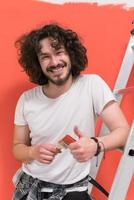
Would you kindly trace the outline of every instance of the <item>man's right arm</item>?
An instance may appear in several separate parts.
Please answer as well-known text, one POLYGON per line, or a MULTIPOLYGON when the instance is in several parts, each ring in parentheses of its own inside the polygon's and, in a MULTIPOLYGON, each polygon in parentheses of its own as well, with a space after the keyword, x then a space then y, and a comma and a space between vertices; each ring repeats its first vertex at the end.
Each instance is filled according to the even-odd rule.
POLYGON ((27 125, 16 125, 14 126, 14 130, 13 147, 13 153, 16 159, 21 161, 23 162, 30 161, 32 159, 30 155, 31 144, 30 143, 30 133, 29 129, 27 125))
POLYGON ((55 156, 58 152, 58 151, 55 145, 49 144, 44 144, 31 146, 30 133, 29 127, 26 125, 15 125, 14 130, 13 147, 13 153, 16 159, 19 160, 23 162, 29 162, 33 160, 36 160, 42 163, 47 164, 51 163, 53 160, 55 156))

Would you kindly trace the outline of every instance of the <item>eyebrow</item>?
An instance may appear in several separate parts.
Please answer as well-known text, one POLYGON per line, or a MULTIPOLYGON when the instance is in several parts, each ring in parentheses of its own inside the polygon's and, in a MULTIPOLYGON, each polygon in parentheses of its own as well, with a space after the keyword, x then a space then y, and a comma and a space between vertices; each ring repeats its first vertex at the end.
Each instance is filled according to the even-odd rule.
MULTIPOLYGON (((37 54, 40 56, 48 55, 50 53, 48 52, 41 52, 41 51, 37 54)), ((65 50, 65 47, 61 46, 63 47, 61 47, 58 49, 56 49, 54 48, 55 51, 64 50, 65 50)))
POLYGON ((42 56, 50 54, 47 52, 40 52, 39 51, 38 56, 42 56))

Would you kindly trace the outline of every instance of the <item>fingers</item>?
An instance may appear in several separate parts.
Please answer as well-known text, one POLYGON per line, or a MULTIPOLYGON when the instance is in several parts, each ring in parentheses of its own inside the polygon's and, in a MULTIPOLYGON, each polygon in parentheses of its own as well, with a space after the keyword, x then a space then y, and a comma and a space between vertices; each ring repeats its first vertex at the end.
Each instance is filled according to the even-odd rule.
POLYGON ((79 142, 82 137, 84 137, 84 136, 78 128, 76 125, 74 128, 74 133, 79 137, 79 141, 78 139, 77 141, 70 144, 69 147, 72 153, 73 150, 77 150, 81 148, 81 144, 79 142))
POLYGON ((44 145, 40 145, 39 152, 44 154, 46 155, 55 156, 53 155, 57 154, 57 148, 54 146, 50 144, 46 144, 44 145))
POLYGON ((84 154, 84 150, 81 145, 77 142, 75 142, 69 145, 69 146, 72 156, 73 154, 74 160, 75 158, 78 162, 82 162, 83 160, 83 158, 82 158, 84 154))
POLYGON ((72 150, 74 150, 80 148, 81 146, 77 140, 76 142, 74 142, 67 146, 72 150))
POLYGON ((77 126, 74 127, 74 132, 79 138, 83 137, 83 135, 80 130, 79 130, 77 126))
POLYGON ((50 164, 53 160, 55 156, 51 156, 43 154, 40 154, 40 157, 38 161, 45 164, 50 164))
POLYGON ((57 152, 57 147, 55 145, 49 144, 44 144, 40 145, 40 151, 49 152, 51 154, 56 154, 57 152))
POLYGON ((43 163, 47 164, 51 163, 54 159, 58 152, 57 148, 53 145, 49 144, 45 144, 47 145, 42 145, 40 149, 41 157, 43 163))
POLYGON ((74 130, 75 134, 80 138, 75 142, 71 143, 69 146, 69 148, 74 158, 79 162, 85 162, 92 158, 94 154, 94 149, 89 137, 82 133, 81 132, 78 128, 79 127, 75 127, 74 130))
POLYGON ((87 153, 84 148, 81 147, 81 148, 76 149, 71 151, 72 154, 75 159, 79 162, 85 162, 89 160, 89 157, 87 153))
POLYGON ((79 138, 77 141, 70 144, 69 147, 71 150, 79 149, 81 146, 80 142, 83 137, 85 137, 83 133, 82 135, 82 133, 78 128, 76 125, 74 128, 74 132, 79 138))
POLYGON ((33 153, 34 159, 42 163, 46 164, 50 164, 54 159, 57 154, 58 152, 59 154, 59 149, 57 149, 55 145, 49 144, 43 144, 33 147, 34 149, 33 153))

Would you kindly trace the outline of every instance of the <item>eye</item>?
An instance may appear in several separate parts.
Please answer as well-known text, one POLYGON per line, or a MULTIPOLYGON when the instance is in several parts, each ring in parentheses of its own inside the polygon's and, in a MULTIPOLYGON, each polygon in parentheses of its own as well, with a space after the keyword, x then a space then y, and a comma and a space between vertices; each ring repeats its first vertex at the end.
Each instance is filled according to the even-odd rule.
POLYGON ((49 59, 49 56, 48 55, 44 55, 40 57, 40 59, 41 61, 49 59))
POLYGON ((56 54, 59 55, 64 54, 64 50, 59 50, 61 51, 57 51, 56 54))

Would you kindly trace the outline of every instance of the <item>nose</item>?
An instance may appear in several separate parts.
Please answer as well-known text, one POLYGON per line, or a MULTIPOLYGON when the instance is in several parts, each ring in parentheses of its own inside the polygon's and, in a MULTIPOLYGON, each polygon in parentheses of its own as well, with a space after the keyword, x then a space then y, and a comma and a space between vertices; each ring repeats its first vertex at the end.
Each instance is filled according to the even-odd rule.
POLYGON ((50 64, 50 65, 55 66, 59 63, 59 60, 57 56, 53 55, 52 57, 51 55, 50 64))

